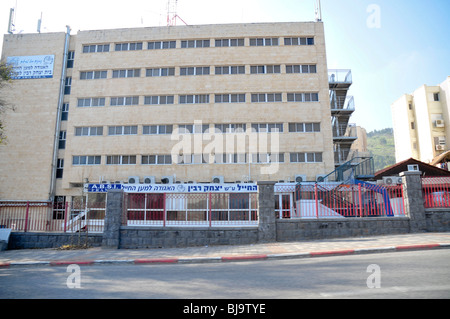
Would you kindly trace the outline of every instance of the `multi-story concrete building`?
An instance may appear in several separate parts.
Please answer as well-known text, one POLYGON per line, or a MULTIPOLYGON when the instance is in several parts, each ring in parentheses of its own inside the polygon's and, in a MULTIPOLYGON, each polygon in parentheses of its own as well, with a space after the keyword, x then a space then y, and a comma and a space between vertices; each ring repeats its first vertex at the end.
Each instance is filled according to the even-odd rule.
MULTIPOLYGON (((319 22, 298 22, 164 27, 87 31, 76 33, 9 34, 4 36, 2 60, 13 64, 16 72, 14 82, 3 92, 16 111, 3 114, 9 143, 0 147, 0 199, 52 200, 56 196, 81 196, 85 182, 165 183, 178 182, 226 182, 267 180, 278 181, 313 181, 335 170, 335 160, 330 105, 330 83, 335 87, 340 83, 335 79, 329 82, 323 24, 319 22)), ((333 111, 353 111, 344 98, 333 111)), ((335 123, 339 137, 345 134, 343 123, 335 123)), ((348 87, 348 77, 342 83, 348 87)))
POLYGON ((423 85, 411 94, 405 94, 391 105, 395 141, 396 161, 399 162, 412 157, 423 162, 430 163, 437 156, 448 150, 448 144, 450 140, 450 111, 449 107, 450 95, 450 76, 442 84, 435 86, 431 86, 423 85))

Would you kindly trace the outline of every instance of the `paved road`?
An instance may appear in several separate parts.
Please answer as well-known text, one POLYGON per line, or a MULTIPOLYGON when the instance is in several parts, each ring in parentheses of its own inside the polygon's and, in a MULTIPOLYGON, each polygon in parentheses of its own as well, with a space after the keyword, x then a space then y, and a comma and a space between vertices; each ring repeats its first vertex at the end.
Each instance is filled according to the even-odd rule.
POLYGON ((306 298, 450 298, 450 250, 438 250, 399 252, 379 254, 284 260, 272 260, 244 262, 196 264, 150 265, 111 265, 63 267, 20 267, 0 269, 0 299, 31 298, 51 299, 56 298, 87 298, 91 299, 108 298, 151 298, 175 299, 218 298, 222 299, 233 298, 253 299, 306 298))

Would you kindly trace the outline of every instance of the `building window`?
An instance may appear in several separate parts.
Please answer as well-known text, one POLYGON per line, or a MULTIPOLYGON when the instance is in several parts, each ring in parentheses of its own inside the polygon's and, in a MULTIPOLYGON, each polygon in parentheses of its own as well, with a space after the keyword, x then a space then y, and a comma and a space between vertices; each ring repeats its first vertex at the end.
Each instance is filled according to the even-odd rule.
POLYGON ((318 102, 319 100, 318 93, 288 93, 287 96, 287 101, 290 102, 318 102))
POLYGON ((316 65, 286 65, 286 73, 290 74, 295 73, 301 74, 302 73, 317 73, 317 69, 316 65))
POLYGON ((209 103, 209 95, 180 95, 179 98, 179 104, 202 104, 209 103))
POLYGON ((72 160, 72 164, 76 166, 81 165, 100 165, 101 163, 101 156, 73 156, 72 160))
POLYGON ((129 51, 142 50, 143 46, 143 43, 141 42, 133 42, 131 43, 121 43, 115 44, 115 51, 129 51))
POLYGON ((215 47, 231 47, 244 46, 244 40, 243 38, 241 39, 216 39, 215 42, 215 47))
POLYGON ((257 154, 251 154, 252 158, 252 163, 259 163, 263 164, 272 163, 284 163, 284 154, 282 153, 272 153, 274 154, 266 153, 259 153, 257 154))
POLYGON ((137 135, 137 126, 111 126, 109 127, 108 128, 108 135, 137 135))
POLYGON ((181 41, 181 48, 205 48, 210 47, 210 40, 190 40, 186 41, 181 41))
POLYGON ((249 73, 254 74, 268 74, 281 73, 281 69, 280 65, 262 65, 258 66, 251 66, 250 68, 251 72, 249 73))
POLYGON ((56 178, 61 179, 59 178, 63 178, 64 161, 64 159, 57 159, 56 177, 56 178))
POLYGON ((144 100, 144 104, 147 105, 157 105, 174 104, 174 96, 145 96, 144 100))
POLYGON ((219 164, 243 164, 247 163, 247 154, 244 154, 240 153, 238 154, 215 154, 214 159, 214 163, 219 164))
POLYGON ((215 75, 219 75, 236 74, 245 74, 245 66, 217 66, 219 67, 215 67, 215 75))
POLYGON ((320 123, 289 123, 289 132, 295 132, 299 133, 310 132, 320 132, 320 123))
POLYGON ((215 94, 215 103, 245 103, 246 101, 245 94, 215 94))
POLYGON ((110 45, 108 44, 102 44, 104 45, 98 44, 100 45, 84 45, 83 48, 83 53, 88 53, 105 52, 109 52, 110 48, 110 45))
POLYGON ((250 46, 278 46, 279 43, 278 38, 251 38, 250 41, 250 46))
POLYGON ((121 106, 138 105, 139 103, 139 96, 131 96, 129 97, 111 97, 110 101, 110 105, 113 106, 121 106))
POLYGON ((107 77, 107 71, 88 71, 86 72, 80 72, 80 80, 101 79, 106 79, 107 77))
POLYGON ((272 133, 277 132, 282 133, 283 131, 283 124, 281 123, 255 123, 257 124, 252 124, 252 132, 261 133, 272 133))
POLYGON ((209 124, 196 124, 192 125, 192 124, 181 125, 182 124, 178 125, 178 134, 189 134, 193 133, 198 134, 203 134, 208 132, 209 128, 209 124))
POLYGON ((75 127, 75 136, 102 136, 103 134, 103 127, 101 126, 97 126, 99 127, 75 127))
POLYGON ((125 78, 140 77, 140 69, 127 69, 123 70, 113 70, 113 78, 125 78))
POLYGON ((73 51, 69 51, 68 54, 67 62, 66 67, 69 68, 73 68, 74 62, 75 52, 73 51))
POLYGON ((110 156, 107 156, 106 159, 106 164, 109 165, 135 165, 136 163, 136 155, 114 155, 110 156))
POLYGON ((70 95, 71 91, 71 87, 72 79, 71 77, 67 77, 65 78, 64 95, 70 95))
POLYGON ((314 45, 314 38, 312 37, 295 37, 293 38, 284 38, 284 44, 287 45, 314 45))
POLYGON ((78 103, 77 106, 80 107, 98 107, 105 106, 105 98, 80 98, 82 99, 78 99, 78 103))
POLYGON ((218 133, 244 133, 246 130, 246 124, 215 124, 215 132, 218 133))
POLYGON ((65 149, 66 143, 66 131, 60 131, 59 136, 59 149, 65 149))
POLYGON ((280 93, 260 93, 258 94, 252 94, 251 97, 251 101, 255 103, 268 102, 282 102, 282 94, 280 93))
POLYGON ((322 153, 319 152, 315 153, 305 153, 301 152, 303 153, 290 153, 290 162, 293 163, 317 163, 322 162, 322 153))
POLYGON ((440 93, 434 93, 433 96, 434 101, 440 101, 440 93))
POLYGON ((171 165, 172 163, 172 156, 170 155, 143 155, 141 160, 141 164, 144 165, 171 165))
POLYGON ((69 103, 63 103, 61 117, 61 121, 66 121, 68 120, 69 108, 69 103))
POLYGON ((146 77, 150 77, 169 76, 174 76, 175 74, 175 68, 155 68, 151 69, 146 69, 146 77))
POLYGON ((146 135, 157 135, 168 134, 172 134, 173 130, 173 125, 144 125, 143 128, 143 134, 146 135))
POLYGON ((182 154, 178 156, 178 164, 206 164, 207 162, 206 160, 207 156, 202 154, 190 154, 184 155, 182 154))
POLYGON ((184 68, 180 68, 180 76, 195 75, 209 75, 210 73, 210 67, 182 67, 184 68))
POLYGON ((152 42, 148 42, 148 50, 167 49, 175 49, 176 47, 176 41, 154 41, 152 42))

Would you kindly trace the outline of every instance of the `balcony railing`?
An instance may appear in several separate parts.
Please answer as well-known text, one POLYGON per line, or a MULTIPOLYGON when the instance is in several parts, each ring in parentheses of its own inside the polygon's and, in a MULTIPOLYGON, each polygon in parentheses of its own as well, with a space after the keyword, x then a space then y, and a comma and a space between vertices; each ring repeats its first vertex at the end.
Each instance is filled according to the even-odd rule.
POLYGON ((337 96, 332 92, 330 96, 330 101, 331 109, 334 110, 338 110, 355 111, 355 107, 354 98, 353 96, 339 97, 337 96))
POLYGON ((334 70, 330 69, 332 70, 328 70, 328 75, 329 83, 344 83, 351 84, 352 82, 352 75, 351 70, 347 69, 342 69, 334 70))
POLYGON ((333 137, 348 138, 357 138, 357 129, 356 124, 350 124, 348 125, 333 125, 333 137))

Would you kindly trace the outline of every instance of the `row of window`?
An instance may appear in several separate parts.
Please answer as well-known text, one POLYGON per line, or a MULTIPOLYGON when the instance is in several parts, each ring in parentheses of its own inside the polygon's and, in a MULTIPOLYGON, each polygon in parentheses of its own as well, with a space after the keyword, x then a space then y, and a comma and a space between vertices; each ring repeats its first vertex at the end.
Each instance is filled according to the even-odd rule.
MULTIPOLYGON (((250 163, 260 164, 277 163, 285 163, 285 153, 260 153, 250 154, 239 154, 201 154, 175 155, 174 158, 170 155, 141 155, 141 165, 161 165, 184 164, 205 164, 209 163, 220 164, 241 164, 250 163)), ((322 162, 322 152, 297 152, 295 153, 288 153, 290 163, 318 163, 322 162)), ((106 155, 106 165, 136 165, 138 156, 136 155, 106 155)), ((76 166, 91 165, 101 165, 102 159, 102 155, 94 155, 90 156, 80 155, 72 156, 72 165, 76 166)))
MULTIPOLYGON (((211 47, 211 42, 215 44, 215 47, 241 47, 245 46, 245 38, 234 38, 232 39, 216 39, 212 41, 210 39, 188 40, 180 40, 180 48, 207 48, 211 47)), ((114 51, 136 51, 143 50, 144 46, 143 40, 138 42, 115 43, 112 47, 111 44, 95 44, 83 45, 83 53, 90 53, 109 52, 113 46, 114 51)), ((151 41, 147 42, 147 50, 172 49, 177 49, 177 41, 171 40, 173 41, 151 41)), ((280 42, 280 38, 274 37, 268 38, 249 38, 249 46, 278 46, 280 42)), ((314 37, 284 37, 284 45, 288 46, 297 45, 314 45, 314 37)))
MULTIPOLYGON (((256 65, 254 66, 250 66, 250 74, 282 74, 282 65, 256 65)), ((211 75, 211 67, 197 66, 191 67, 180 67, 179 76, 211 75)), ((307 65, 286 65, 286 73, 289 74, 295 73, 302 74, 310 74, 317 73, 317 69, 316 65, 307 65)), ((152 77, 175 76, 175 67, 169 68, 152 68, 146 69, 145 76, 148 77, 152 77)), ((219 66, 215 67, 215 75, 240 74, 245 74, 245 66, 219 66)), ((141 77, 141 69, 121 69, 121 70, 112 70, 112 78, 132 78, 141 77)), ((108 70, 101 70, 97 71, 80 71, 80 80, 84 80, 107 79, 108 70)))
MULTIPOLYGON (((195 95, 178 95, 178 104, 210 104, 210 94, 197 94, 195 95)), ((282 93, 255 93, 251 95, 251 103, 258 103, 283 102, 282 93)), ((243 94, 214 94, 214 103, 246 103, 246 94, 242 93, 243 94)), ((311 93, 287 93, 287 102, 319 102, 319 97, 318 93, 311 93)), ((175 104, 175 95, 170 95, 168 96, 165 95, 161 96, 144 96, 144 105, 158 105, 175 104)), ((130 96, 126 97, 110 97, 110 106, 124 106, 139 105, 140 96, 130 96)), ((106 105, 106 98, 94 97, 96 98, 79 98, 77 104, 78 107, 102 107, 106 105)))
MULTIPOLYGON (((178 133, 183 134, 205 134, 209 132, 222 133, 245 133, 247 129, 247 124, 241 123, 237 123, 235 124, 215 124, 211 127, 210 124, 182 124, 178 125, 178 133)), ((161 135, 172 134, 174 130, 174 125, 142 125, 142 135, 161 135)), ((288 123, 288 131, 291 132, 297 133, 320 132, 320 123, 316 122, 309 123, 288 123)), ((267 133, 276 132, 283 133, 284 128, 282 123, 253 123, 251 127, 252 132, 263 133, 267 133)), ((130 126, 108 126, 108 135, 138 135, 138 125, 132 125, 130 126)), ((103 136, 103 126, 91 126, 89 127, 75 127, 75 136, 103 136)), ((64 136, 60 136, 60 140, 65 140, 65 131, 61 131, 64 132, 64 136)))

